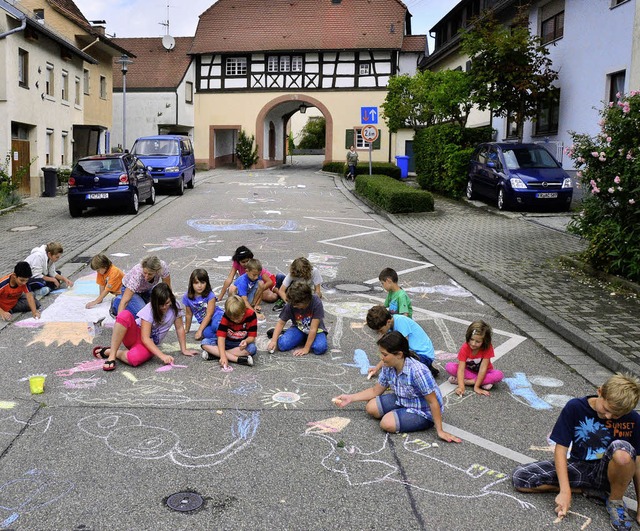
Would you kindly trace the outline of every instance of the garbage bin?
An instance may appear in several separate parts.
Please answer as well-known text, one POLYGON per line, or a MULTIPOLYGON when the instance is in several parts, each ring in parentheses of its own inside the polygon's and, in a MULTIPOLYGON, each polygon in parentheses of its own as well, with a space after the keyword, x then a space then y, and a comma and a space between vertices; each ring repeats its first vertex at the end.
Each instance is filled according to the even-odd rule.
POLYGON ((43 197, 55 197, 56 195, 58 182, 57 171, 57 167, 41 167, 44 175, 44 190, 43 197))
POLYGON ((408 176, 409 158, 411 157, 405 156, 397 156, 395 157, 396 161, 396 165, 400 168, 401 176, 402 179, 406 179, 408 176))

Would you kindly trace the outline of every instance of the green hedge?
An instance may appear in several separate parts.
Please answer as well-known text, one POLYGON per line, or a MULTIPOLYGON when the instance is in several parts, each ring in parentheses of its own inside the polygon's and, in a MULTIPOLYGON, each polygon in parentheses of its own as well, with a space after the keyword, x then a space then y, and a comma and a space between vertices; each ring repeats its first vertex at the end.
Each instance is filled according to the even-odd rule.
POLYGON ((475 128, 471 129, 452 124, 440 124, 417 131, 414 138, 414 151, 417 180, 422 189, 433 191, 452 198, 460 198, 464 193, 466 187, 468 166, 471 154, 476 145, 482 142, 490 141, 492 136, 492 129, 488 127, 475 128))
MULTIPOLYGON (((386 175, 399 180, 401 176, 400 168, 394 164, 390 163, 376 162, 372 162, 372 173, 376 175, 386 175)), ((323 164, 322 170, 328 172, 346 175, 347 171, 346 163, 342 162, 334 161, 323 164)), ((369 174, 369 162, 360 162, 356 168, 356 175, 369 174)))
POLYGON ((361 175, 356 176, 356 192, 376 205, 390 213, 430 212, 434 210, 434 202, 432 194, 427 191, 414 188, 401 181, 392 178, 385 175, 361 175))

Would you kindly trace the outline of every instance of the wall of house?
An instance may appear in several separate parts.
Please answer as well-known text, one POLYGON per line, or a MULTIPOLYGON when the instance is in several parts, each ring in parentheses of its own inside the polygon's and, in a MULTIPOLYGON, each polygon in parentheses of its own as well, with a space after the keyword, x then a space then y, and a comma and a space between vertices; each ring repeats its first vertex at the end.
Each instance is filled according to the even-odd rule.
POLYGON ((398 65, 398 71, 399 75, 406 74, 411 76, 415 74, 417 70, 418 63, 424 54, 410 53, 403 53, 399 54, 398 65))
POLYGON ((630 75, 629 88, 631 90, 640 90, 640 2, 636 1, 635 6, 634 27, 633 31, 632 50, 631 77, 630 75))
MULTIPOLYGON (((273 121, 278 132, 276 144, 276 159, 282 158, 281 116, 303 102, 321 109, 317 102, 323 105, 331 116, 333 127, 331 134, 332 141, 328 144, 325 153, 326 160, 343 160, 345 152, 346 130, 361 126, 360 110, 362 106, 380 107, 384 100, 386 92, 382 90, 370 91, 319 91, 290 93, 286 92, 269 92, 197 94, 195 100, 195 113, 198 118, 194 135, 194 141, 196 158, 201 165, 209 162, 211 141, 210 127, 221 126, 239 125, 247 134, 256 136, 256 120, 259 113, 272 108, 274 100, 282 102, 269 112, 263 123, 264 145, 258 147, 261 159, 268 159, 268 131, 269 121, 273 121)), ((389 135, 385 125, 382 121, 378 126, 381 131, 381 148, 373 151, 373 161, 389 161, 389 135)))
POLYGON ((82 105, 74 105, 74 81, 76 76, 82 77, 82 60, 76 57, 69 60, 61 60, 61 50, 58 44, 41 35, 37 41, 25 40, 21 31, 0 41, 0 48, 7 73, 5 87, 5 101, 0 101, 0 153, 11 153, 11 122, 18 122, 26 125, 29 131, 30 151, 30 158, 36 160, 31 164, 30 179, 32 196, 39 196, 42 192, 40 168, 46 165, 48 137, 47 132, 51 132, 51 146, 49 160, 50 166, 61 166, 64 149, 63 133, 66 133, 66 165, 71 162, 72 150, 73 124, 82 121, 82 105), (19 47, 28 52, 28 88, 19 87, 17 76, 19 47), (45 94, 45 84, 47 64, 53 65, 54 88, 51 96, 45 94), (67 71, 69 83, 68 101, 62 100, 62 70, 67 71))

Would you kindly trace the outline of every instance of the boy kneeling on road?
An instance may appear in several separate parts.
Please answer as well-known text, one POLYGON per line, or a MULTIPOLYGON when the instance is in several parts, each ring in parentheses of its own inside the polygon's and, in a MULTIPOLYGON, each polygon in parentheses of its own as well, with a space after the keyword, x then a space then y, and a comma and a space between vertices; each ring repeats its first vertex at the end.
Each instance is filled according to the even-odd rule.
POLYGON ((12 319, 12 313, 31 311, 34 318, 39 318, 40 314, 39 310, 40 304, 26 286, 29 279, 32 275, 32 271, 29 263, 25 261, 21 261, 16 264, 13 273, 0 278, 0 316, 3 320, 8 321, 12 319))
MULTIPOLYGON (((597 391, 597 395, 571 399, 564 407, 555 425, 550 437, 555 443, 554 461, 541 461, 519 466, 514 471, 512 480, 515 488, 521 492, 559 492, 555 499, 556 506, 555 510, 559 517, 566 516, 571 504, 571 492, 580 492, 584 489, 601 491, 608 494, 606 505, 612 528, 618 530, 631 529, 632 521, 623 500, 624 493, 633 479, 636 497, 640 497, 640 415, 634 410, 640 398, 640 380, 632 376, 618 373, 607 380, 597 391), (571 445, 571 453, 567 459, 567 452, 571 445)), ((640 524, 640 515, 635 518, 640 524)))

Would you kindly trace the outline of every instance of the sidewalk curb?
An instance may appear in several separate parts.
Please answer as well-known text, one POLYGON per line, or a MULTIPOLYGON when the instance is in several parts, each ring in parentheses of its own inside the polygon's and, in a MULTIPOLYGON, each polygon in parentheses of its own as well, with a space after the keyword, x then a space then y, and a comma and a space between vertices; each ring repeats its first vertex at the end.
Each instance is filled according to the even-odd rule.
POLYGON ((414 235, 408 234, 398 222, 397 216, 390 214, 362 198, 355 193, 355 189, 345 186, 340 177, 334 175, 337 187, 344 191, 348 191, 354 200, 389 221, 394 227, 394 234, 422 255, 422 251, 411 244, 410 240, 417 241, 426 248, 447 262, 450 267, 458 270, 470 276, 504 299, 512 302, 515 306, 540 323, 563 338, 568 342, 611 371, 625 371, 640 376, 640 365, 630 361, 610 347, 601 343, 581 329, 554 314, 535 301, 519 293, 509 286, 485 273, 453 259, 446 252, 432 246, 427 242, 414 235))

